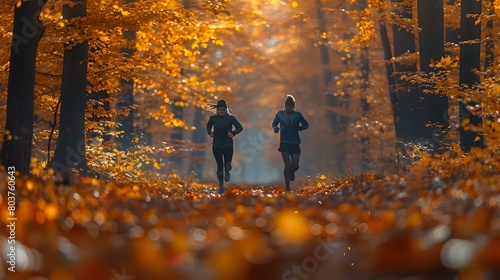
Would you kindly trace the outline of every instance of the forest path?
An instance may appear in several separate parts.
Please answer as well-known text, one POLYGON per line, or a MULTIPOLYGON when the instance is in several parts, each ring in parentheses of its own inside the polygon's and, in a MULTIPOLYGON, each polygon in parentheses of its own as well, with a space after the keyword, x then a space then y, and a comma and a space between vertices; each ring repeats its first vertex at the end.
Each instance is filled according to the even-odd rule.
MULTIPOLYGON (((17 179, 16 220, 14 235, 19 257, 16 264, 20 273, 0 275, 7 279, 28 279, 34 275, 52 279, 112 279, 116 273, 124 273, 139 279, 306 279, 376 279, 402 279, 407 276, 422 279, 453 279, 458 272, 497 276, 500 261, 499 194, 494 185, 472 188, 471 182, 449 184, 431 177, 412 182, 391 178, 379 179, 364 175, 331 182, 317 180, 314 185, 302 185, 290 193, 285 193, 282 188, 264 185, 228 184, 225 195, 218 195, 216 185, 180 181, 154 184, 102 182, 93 178, 81 178, 68 185, 59 185, 50 180, 37 178, 17 179)), ((2 214, 2 236, 9 237, 7 216, 2 214)), ((0 237, 3 248, 8 245, 8 238, 0 237)), ((1 199, 0 207, 7 208, 7 199, 1 199)))

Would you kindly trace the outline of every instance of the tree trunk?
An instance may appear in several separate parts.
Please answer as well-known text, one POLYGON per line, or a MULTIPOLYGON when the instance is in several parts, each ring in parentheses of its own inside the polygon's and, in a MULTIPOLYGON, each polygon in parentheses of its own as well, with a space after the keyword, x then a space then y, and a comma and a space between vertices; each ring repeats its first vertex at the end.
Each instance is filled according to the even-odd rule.
MULTIPOLYGON (((192 143, 196 144, 196 148, 198 149, 201 144, 206 142, 206 135, 207 135, 205 127, 205 122, 204 117, 203 110, 199 108, 195 109, 194 123, 195 129, 192 134, 192 143)), ((203 163, 202 161, 204 157, 205 152, 202 150, 196 150, 192 154, 191 161, 194 161, 190 164, 195 171, 198 179, 201 180, 203 172, 203 163)))
POLYGON ((12 40, 8 86, 7 109, 5 131, 5 135, 0 156, 0 162, 5 166, 14 168, 24 175, 30 173, 30 165, 32 150, 34 99, 36 56, 38 43, 43 34, 44 30, 43 24, 39 20, 39 14, 47 0, 32 0, 23 2, 21 6, 15 8, 14 15, 13 38, 12 40))
MULTIPOLYGON (((131 147, 133 139, 138 136, 139 133, 136 132, 135 127, 134 101, 134 97, 133 93, 134 84, 133 80, 120 79, 120 87, 122 91, 122 101, 117 105, 119 110, 123 110, 125 109, 129 111, 128 115, 123 115, 119 117, 119 121, 121 125, 121 129, 123 130, 123 136, 117 139, 122 149, 125 150, 131 147)), ((133 45, 131 44, 136 38, 136 30, 124 30, 124 36, 127 40, 127 46, 120 50, 128 56, 130 56, 135 52, 133 45)), ((124 0, 125 4, 134 2, 137 0, 124 0)))
MULTIPOLYGON (((360 88, 363 95, 361 99, 362 113, 363 117, 369 119, 369 115, 370 105, 367 99, 368 92, 367 91, 369 80, 370 69, 369 50, 366 46, 360 50, 360 58, 361 66, 360 64, 361 76, 361 83, 362 83, 360 88)), ((360 138, 361 144, 361 148, 362 164, 361 168, 362 172, 368 172, 370 169, 369 144, 369 136, 364 136, 360 138)))
MULTIPOLYGON (((88 100, 92 102, 92 108, 97 110, 102 109, 108 112, 110 111, 110 102, 107 100, 109 96, 108 92, 105 90, 95 92, 91 92, 88 96, 88 100)), ((87 138, 90 139, 96 137, 102 137, 103 142, 107 142, 111 140, 108 127, 105 127, 102 133, 90 132, 87 133, 87 138)), ((111 121, 111 118, 94 115, 92 115, 87 121, 93 122, 97 123, 101 121, 111 121)))
POLYGON ((120 79, 120 86, 122 93, 122 101, 117 104, 119 110, 128 110, 128 115, 120 115, 118 120, 121 125, 121 129, 123 130, 123 135, 117 139, 122 149, 125 150, 131 147, 131 143, 133 142, 133 138, 136 137, 134 121, 134 107, 133 109, 134 102, 133 89, 134 83, 132 80, 128 80, 120 79))
MULTIPOLYGON (((369 114, 370 106, 368 102, 367 96, 368 94, 367 90, 369 83, 370 66, 369 51, 368 47, 363 47, 360 51, 360 63, 361 81, 360 90, 362 96, 360 102, 361 103, 362 115, 365 118, 369 119, 369 114)), ((361 146, 361 171, 365 172, 369 171, 370 162, 369 151, 369 135, 361 136, 360 142, 361 146)), ((357 9, 362 13, 367 6, 366 0, 360 0, 357 9)))
MULTIPOLYGON (((458 25, 455 29, 455 26, 450 26, 452 27, 448 27, 445 31, 445 41, 448 43, 458 46, 460 41, 460 28, 458 25)), ((447 5, 451 7, 449 8, 452 8, 452 6, 457 5, 457 0, 449 0, 447 5)), ((444 55, 457 56, 457 53, 453 52, 446 52, 446 54, 444 55)))
MULTIPOLYGON (((494 50, 495 44, 493 40, 492 39, 493 22, 492 20, 488 20, 486 24, 486 29, 487 33, 488 33, 486 37, 485 49, 484 68, 483 66, 484 71, 486 71, 491 67, 493 66, 494 58, 494 50)), ((492 74, 486 76, 491 77, 495 74, 491 73, 492 74)), ((491 12, 492 14, 495 12, 491 12)))
MULTIPOLYGON (((330 68, 330 57, 329 50, 327 46, 327 39, 321 39, 323 43, 319 46, 321 58, 321 62, 323 69, 323 87, 325 93, 331 84, 333 74, 330 68)), ((347 117, 342 116, 330 109, 327 114, 332 131, 335 137, 346 133, 347 129, 347 117)), ((318 29, 320 34, 327 33, 326 22, 323 10, 322 11, 323 5, 322 0, 316 0, 316 11, 318 23, 318 29)), ((332 94, 326 94, 326 106, 333 109, 341 107, 341 103, 338 97, 337 97, 332 94)), ((337 158, 339 162, 346 162, 347 150, 345 147, 345 143, 341 143, 338 147, 338 153, 337 158)))
MULTIPOLYGON (((452 25, 445 28, 445 44, 449 48, 445 50, 445 56, 458 57, 459 53, 460 31, 460 26, 452 25)), ((449 112, 455 117, 450 117, 449 122, 450 128, 450 132, 449 136, 451 142, 459 142, 458 136, 459 138, 458 130, 459 126, 458 117, 458 109, 459 104, 458 100, 450 99, 449 108, 449 112)), ((447 9, 456 9, 456 6, 461 4, 456 0, 449 0, 447 4, 447 9)), ((459 78, 454 76, 453 78, 459 78)))
POLYGON ((395 132, 397 140, 401 139, 400 127, 399 118, 400 118, 398 97, 396 91, 396 82, 394 76, 394 69, 393 65, 390 61, 393 56, 385 22, 381 21, 379 24, 379 31, 382 43, 383 50, 386 69, 386 76, 388 84, 394 123, 395 125, 395 132))
MULTIPOLYGON (((419 26, 422 30, 419 37, 420 63, 420 68, 423 73, 431 73, 437 71, 430 67, 431 60, 438 61, 444 56, 444 28, 443 1, 418 1, 418 18, 419 26)), ((435 86, 431 84, 425 84, 421 86, 419 98, 423 99, 423 112, 422 117, 418 120, 417 135, 420 143, 432 153, 443 151, 443 144, 446 138, 446 134, 449 129, 448 106, 448 98, 441 94, 427 94, 423 92, 426 90, 435 90, 435 86)))
MULTIPOLYGON (((173 127, 169 129, 172 131, 170 136, 172 143, 177 151, 176 153, 172 154, 172 157, 168 160, 171 162, 172 166, 177 172, 179 174, 185 171, 180 169, 183 165, 183 155, 182 148, 185 144, 183 140, 184 134, 184 128, 180 127, 173 127)), ((184 119, 184 107, 176 105, 176 103, 181 101, 180 99, 176 99, 170 107, 174 115, 174 118, 179 119, 184 119)))
MULTIPOLYGON (((85 112, 87 97, 86 87, 87 85, 87 69, 88 41, 86 40, 70 49, 66 48, 64 54, 61 93, 61 107, 59 131, 59 136, 54 156, 47 167, 53 168, 57 174, 68 175, 74 169, 85 172, 88 171, 87 161, 85 151, 85 112)), ((79 4, 72 7, 72 8, 67 5, 63 5, 63 15, 66 19, 70 19, 80 17, 86 17, 86 0, 82 0, 79 4)))
MULTIPOLYGON (((324 87, 328 87, 330 85, 332 74, 329 68, 330 64, 330 60, 328 48, 324 43, 319 46, 321 57, 321 61, 323 68, 324 87)), ((316 4, 318 24, 318 28, 320 33, 322 34, 327 32, 324 14, 322 10, 323 6, 321 0, 316 0, 316 4)), ((326 43, 326 39, 322 39, 325 43, 326 43)))
MULTIPOLYGON (((459 110, 461 124, 460 129, 460 143, 462 150, 468 152, 473 147, 479 147, 484 148, 484 139, 481 128, 482 122, 481 117, 470 111, 467 107, 476 105, 477 103, 473 101, 466 104, 460 101, 459 110), (463 122, 467 119, 470 121, 470 125, 462 126, 463 122), (480 131, 473 131, 470 126, 476 126, 480 131)), ((460 46, 460 75, 459 84, 464 85, 470 88, 474 85, 480 82, 479 76, 472 72, 475 70, 480 70, 480 44, 476 43, 467 43, 460 46)), ((481 12, 481 2, 474 0, 462 0, 461 5, 461 41, 481 39, 481 24, 475 24, 476 18, 472 17, 467 17, 468 14, 474 14, 479 15, 481 12)))
MULTIPOLYGON (((394 77, 396 84, 396 91, 398 103, 398 114, 396 122, 396 135, 402 149, 406 143, 418 142, 419 135, 418 130, 425 125, 422 120, 421 116, 423 111, 423 105, 419 97, 418 88, 407 81, 401 80, 402 76, 412 73, 416 73, 417 69, 416 63, 409 64, 396 61, 394 65, 395 72, 394 77)), ((414 54, 416 52, 415 39, 415 35, 405 29, 398 26, 393 26, 394 56, 397 58, 404 55, 414 54)), ((400 17, 409 20, 413 18, 412 6, 404 5, 403 0, 392 0, 391 2, 398 5, 395 14, 400 17)))

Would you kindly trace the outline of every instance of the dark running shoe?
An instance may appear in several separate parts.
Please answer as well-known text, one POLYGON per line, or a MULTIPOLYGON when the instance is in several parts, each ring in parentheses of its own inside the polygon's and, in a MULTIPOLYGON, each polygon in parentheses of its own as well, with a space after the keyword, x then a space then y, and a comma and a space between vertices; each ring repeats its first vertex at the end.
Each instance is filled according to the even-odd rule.
POLYGON ((225 171, 225 182, 229 182, 230 180, 230 172, 229 171, 225 171))
POLYGON ((295 172, 293 171, 291 171, 290 176, 290 181, 294 181, 295 177, 295 172))
POLYGON ((220 185, 219 188, 218 194, 219 192, 219 194, 223 194, 224 192, 224 185, 220 185))

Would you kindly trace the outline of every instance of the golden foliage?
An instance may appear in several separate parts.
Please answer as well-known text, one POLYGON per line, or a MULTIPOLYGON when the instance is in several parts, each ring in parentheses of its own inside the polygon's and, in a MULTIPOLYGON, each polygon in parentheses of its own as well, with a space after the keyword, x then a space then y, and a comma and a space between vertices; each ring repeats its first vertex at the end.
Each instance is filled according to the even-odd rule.
MULTIPOLYGON (((69 20, 62 18, 62 4, 72 5, 77 2, 58 0, 47 2, 40 14, 40 19, 45 27, 45 33, 39 44, 37 58, 37 71, 35 93, 35 114, 38 121, 35 125, 34 154, 42 160, 47 158, 47 141, 51 136, 51 144, 57 143, 57 128, 53 134, 52 129, 59 121, 55 117, 58 107, 64 47, 69 48, 80 42, 88 39, 90 48, 88 62, 88 92, 91 93, 86 112, 86 130, 101 136, 120 136, 120 120, 134 109, 141 111, 135 114, 136 122, 146 131, 151 121, 160 123, 167 128, 190 128, 182 118, 174 117, 175 107, 203 107, 208 100, 213 100, 215 96, 231 92, 230 79, 222 80, 218 73, 241 71, 237 65, 212 60, 214 50, 226 47, 221 35, 240 28, 228 14, 225 1, 204 1, 192 7, 184 7, 180 1, 141 0, 137 1, 87 1, 87 17, 69 20), (133 90, 134 104, 122 99, 124 90, 133 90), (125 89, 123 81, 132 81, 133 89, 125 89), (104 92, 105 97, 93 98, 96 92, 104 92), (123 101, 129 106, 123 109, 116 105, 123 101)), ((12 38, 13 5, 0 4, 0 57, 4 58, 0 63, 0 85, 6 85, 8 80, 10 45, 12 38)), ((6 87, 0 86, 1 105, 6 103, 6 87)), ((245 71, 251 72, 251 67, 245 64, 245 71)), ((2 113, 0 120, 5 120, 2 113)))

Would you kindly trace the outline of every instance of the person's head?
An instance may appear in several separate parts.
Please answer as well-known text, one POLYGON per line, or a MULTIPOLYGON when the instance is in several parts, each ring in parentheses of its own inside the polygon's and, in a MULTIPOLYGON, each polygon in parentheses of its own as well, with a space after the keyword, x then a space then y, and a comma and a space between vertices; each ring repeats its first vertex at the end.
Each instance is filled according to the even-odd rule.
POLYGON ((287 95, 285 102, 285 110, 289 113, 293 112, 295 107, 295 98, 291 95, 287 95))
POLYGON ((222 99, 218 101, 216 106, 217 114, 217 115, 222 116, 226 114, 227 112, 228 107, 227 102, 223 99, 222 99))

